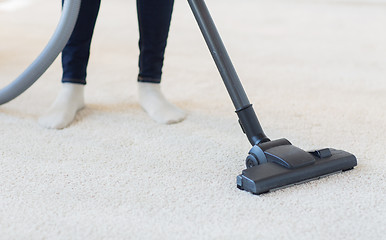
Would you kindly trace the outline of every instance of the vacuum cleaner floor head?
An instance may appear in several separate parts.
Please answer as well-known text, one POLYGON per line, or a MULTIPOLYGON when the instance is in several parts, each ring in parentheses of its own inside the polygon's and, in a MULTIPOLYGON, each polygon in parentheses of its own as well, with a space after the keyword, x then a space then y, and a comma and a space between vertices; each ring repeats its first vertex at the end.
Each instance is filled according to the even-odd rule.
POLYGON ((345 151, 328 148, 310 152, 304 151, 292 145, 284 139, 274 141, 261 144, 261 146, 255 146, 251 149, 250 154, 247 159, 247 169, 243 170, 242 174, 237 177, 237 188, 248 191, 254 194, 260 194, 287 187, 293 185, 315 180, 328 175, 352 169, 358 164, 355 156, 345 151))

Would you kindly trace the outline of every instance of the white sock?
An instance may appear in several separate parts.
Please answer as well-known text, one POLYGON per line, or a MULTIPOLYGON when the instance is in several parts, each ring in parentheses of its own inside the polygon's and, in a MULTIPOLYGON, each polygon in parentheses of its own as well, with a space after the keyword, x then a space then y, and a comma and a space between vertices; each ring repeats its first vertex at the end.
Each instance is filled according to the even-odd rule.
POLYGON ((166 99, 162 93, 160 88, 160 84, 155 83, 151 83, 139 82, 138 84, 139 96, 139 100, 140 104, 144 110, 148 113, 150 117, 158 123, 167 124, 177 123, 183 121, 186 117, 186 113, 184 112, 168 101, 166 99))
POLYGON ((62 88, 59 94, 54 102, 46 113, 39 119, 39 123, 42 127, 56 129, 62 129, 68 126, 75 118, 77 112, 85 106, 84 101, 84 85, 80 84, 68 83, 63 83, 62 88))

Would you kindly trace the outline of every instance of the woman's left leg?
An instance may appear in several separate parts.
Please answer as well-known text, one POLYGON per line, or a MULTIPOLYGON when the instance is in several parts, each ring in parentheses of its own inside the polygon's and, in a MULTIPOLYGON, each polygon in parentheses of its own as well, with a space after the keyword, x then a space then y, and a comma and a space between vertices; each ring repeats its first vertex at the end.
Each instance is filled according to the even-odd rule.
POLYGON ((169 124, 182 121, 187 116, 184 112, 166 100, 160 89, 160 85, 165 51, 170 25, 174 2, 174 0, 137 0, 137 6, 139 30, 140 35, 139 44, 140 51, 139 60, 139 70, 138 79, 140 103, 144 110, 157 122, 169 124))

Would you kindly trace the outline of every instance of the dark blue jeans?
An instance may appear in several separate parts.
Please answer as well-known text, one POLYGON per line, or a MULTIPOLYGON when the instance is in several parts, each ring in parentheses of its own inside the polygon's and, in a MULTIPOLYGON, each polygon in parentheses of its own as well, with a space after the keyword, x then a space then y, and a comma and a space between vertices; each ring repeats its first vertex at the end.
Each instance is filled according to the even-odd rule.
MULTIPOLYGON (((174 0, 137 0, 137 7, 139 30, 140 35, 139 44, 140 51, 139 60, 139 68, 138 81, 143 82, 160 83, 164 58, 165 48, 166 47, 174 0)), ((90 46, 95 25, 100 5, 101 0, 83 0, 81 5, 80 12, 75 28, 67 44, 62 53, 62 61, 63 73, 62 82, 68 82, 82 84, 86 84, 87 68, 90 52, 90 46)))

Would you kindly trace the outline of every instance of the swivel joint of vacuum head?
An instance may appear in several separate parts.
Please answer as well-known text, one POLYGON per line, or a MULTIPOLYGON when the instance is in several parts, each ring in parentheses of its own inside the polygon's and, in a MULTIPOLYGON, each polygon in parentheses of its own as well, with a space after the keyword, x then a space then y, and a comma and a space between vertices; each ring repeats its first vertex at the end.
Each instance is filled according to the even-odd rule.
POLYGON ((266 150, 271 149, 269 148, 277 147, 283 145, 291 145, 291 143, 286 139, 278 139, 280 140, 269 141, 254 145, 248 154, 249 154, 247 158, 246 159, 246 167, 249 168, 253 167, 260 164, 267 163, 268 161, 266 155, 266 150))
POLYGON ((255 112, 251 103, 246 106, 236 110, 239 119, 239 123, 244 133, 247 135, 248 139, 252 145, 253 146, 261 143, 270 141, 270 140, 265 134, 258 120, 255 112))

